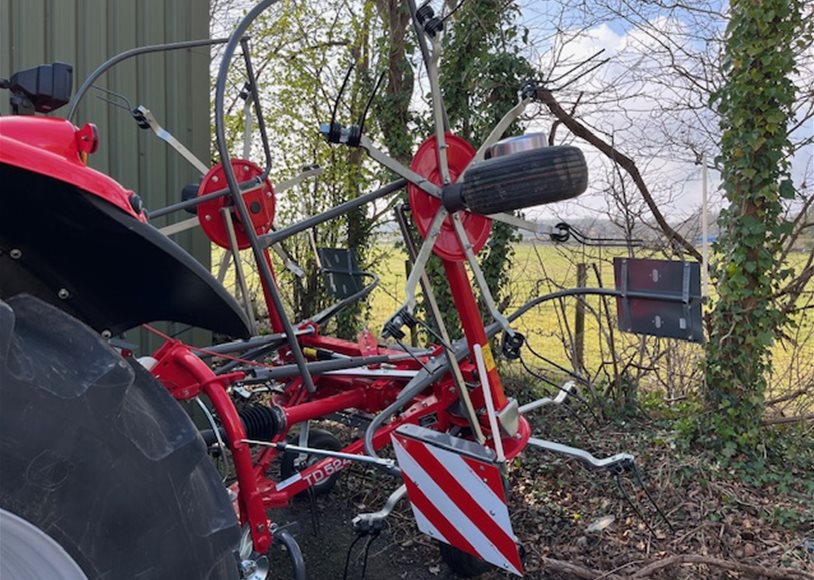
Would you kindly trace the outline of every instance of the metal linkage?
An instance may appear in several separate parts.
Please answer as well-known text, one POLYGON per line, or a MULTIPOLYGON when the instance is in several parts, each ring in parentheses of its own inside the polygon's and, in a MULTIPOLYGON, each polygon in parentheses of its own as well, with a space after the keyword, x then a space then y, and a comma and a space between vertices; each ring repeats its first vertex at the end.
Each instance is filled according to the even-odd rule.
POLYGON ((588 451, 578 448, 569 446, 551 441, 530 437, 528 441, 529 445, 539 449, 563 455, 577 459, 590 469, 605 469, 614 472, 622 472, 633 469, 635 457, 628 453, 620 453, 604 458, 597 458, 588 451))
POLYGON ((353 529, 359 533, 370 533, 381 529, 384 521, 392 512, 399 501, 405 497, 406 493, 406 486, 403 484, 390 495, 381 509, 375 512, 360 514, 353 518, 352 523, 353 529))
POLYGON ((272 160, 271 151, 259 94, 256 83, 256 79, 251 59, 249 41, 248 37, 241 37, 240 42, 247 80, 245 87, 253 103, 262 145, 265 157, 265 169, 260 180, 265 180, 270 175, 272 160))
POLYGON ((279 527, 273 527, 272 532, 273 538, 285 547, 292 564, 293 576, 293 580, 306 580, 306 568, 302 552, 298 544, 288 529, 288 526, 283 526, 279 527))
POLYGON ((138 47, 118 54, 104 62, 91 73, 76 92, 70 103, 66 119, 70 121, 73 117, 79 104, 86 93, 97 79, 108 70, 117 64, 123 61, 136 56, 155 52, 159 52, 193 48, 227 43, 230 38, 217 38, 213 39, 207 39, 177 42, 138 47))
POLYGON ((265 234, 259 238, 262 244, 267 245, 280 241, 344 214, 378 199, 392 194, 408 185, 406 179, 398 179, 374 191, 365 194, 334 207, 322 213, 282 229, 265 234))
POLYGON ((441 199, 441 188, 403 164, 390 157, 374 146, 370 139, 363 135, 360 140, 360 147, 365 150, 372 159, 420 188, 428 194, 436 198, 441 199))
POLYGON ((448 129, 448 121, 440 87, 438 68, 441 55, 441 37, 442 25, 430 31, 421 25, 422 18, 419 17, 415 0, 408 0, 407 4, 412 20, 429 81, 438 159, 438 166, 443 183, 448 185, 451 181, 447 157, 447 149, 445 133, 448 129), (432 46, 428 47, 427 43, 428 37, 432 46))
POLYGON ((494 320, 498 322, 505 332, 513 337, 514 332, 505 316, 500 312, 495 303, 490 290, 477 260, 473 252, 473 247, 469 239, 461 221, 460 215, 457 212, 452 215, 452 220, 456 234, 464 250, 465 255, 475 278, 477 284, 481 292, 481 296, 494 320))
MULTIPOLYGON (((440 33, 432 39, 432 46, 431 59, 426 63, 431 92, 438 159, 438 165, 444 185, 450 184, 451 180, 447 155, 447 148, 445 132, 446 128, 445 110, 440 85, 438 68, 441 52, 440 33)), ((410 4, 414 6, 414 0, 410 0, 410 4)))
POLYGON ((572 392, 576 390, 576 383, 573 381, 567 381, 560 389, 560 391, 555 398, 543 397, 519 407, 519 413, 524 414, 544 406, 552 404, 558 405, 563 403, 572 392))
POLYGON ((299 278, 305 278, 305 273, 301 267, 297 264, 280 243, 270 245, 271 248, 283 263, 286 268, 293 274, 299 278))
MULTIPOLYGON (((416 355, 408 353, 393 355, 381 355, 346 357, 342 357, 305 363, 311 374, 319 375, 331 373, 341 375, 401 378, 411 379, 417 375, 419 371, 390 369, 374 369, 364 368, 370 365, 377 365, 393 363, 413 359, 416 355)), ((243 383, 256 382, 263 382, 269 380, 279 380, 299 376, 300 368, 295 363, 264 368, 258 368, 253 371, 253 377, 245 379, 243 383)))
POLYGON ((656 532, 625 490, 622 484, 621 475, 627 472, 632 473, 635 483, 644 491, 647 498, 658 514, 673 532, 673 526, 645 486, 640 474, 633 455, 626 453, 620 453, 604 458, 598 458, 585 450, 554 442, 531 437, 528 441, 529 445, 537 448, 577 459, 590 469, 599 469, 606 470, 616 476, 616 482, 622 495, 634 511, 639 519, 643 521, 652 534, 656 532))
POLYGON ((281 452, 289 452, 335 458, 367 464, 383 468, 387 470, 391 470, 397 465, 394 460, 380 458, 367 455, 362 455, 308 447, 280 442, 276 443, 272 442, 249 439, 244 439, 239 442, 246 444, 273 448, 281 452))
MULTIPOLYGON (((204 358, 250 350, 259 347, 272 345, 286 339, 285 333, 275 333, 273 334, 263 335, 244 340, 239 340, 211 346, 202 351, 198 351, 199 358, 204 358)), ((296 330, 296 335, 299 336, 311 334, 315 332, 313 328, 307 327, 296 330)))
MULTIPOLYGON (((168 206, 147 212, 148 216, 151 220, 182 210, 193 208, 205 202, 227 196, 231 194, 229 187, 190 199, 175 203, 168 206)), ((255 189, 260 186, 262 182, 258 178, 254 178, 247 181, 239 183, 239 191, 244 194, 255 189)))
POLYGON ((239 289, 244 302, 244 305, 248 319, 250 323, 250 329, 253 336, 257 334, 257 325, 254 313, 254 309, 240 258, 235 229, 232 218, 231 209, 228 207, 223 207, 220 211, 222 218, 225 222, 230 244, 230 250, 235 264, 236 276, 239 289))
MULTIPOLYGON (((477 151, 475 156, 470 163, 470 166, 484 159, 486 151, 500 139, 512 123, 525 111, 529 104, 534 101, 534 97, 526 96, 522 96, 517 105, 508 111, 493 129, 477 151)), ((462 175, 465 175, 466 169, 462 175)))
POLYGON ((160 125, 151 111, 140 104, 133 112, 134 117, 136 117, 141 127, 143 122, 153 131, 158 138, 166 142, 203 175, 208 173, 209 167, 199 159, 175 137, 168 131, 160 125))
POLYGON ((425 272, 426 266, 435 243, 440 233, 444 221, 448 213, 442 206, 436 214, 430 227, 423 243, 417 256, 406 285, 405 292, 406 297, 403 306, 410 314, 414 311, 416 304, 416 290, 422 276, 425 272))
MULTIPOLYGON (((251 224, 251 217, 245 200, 242 195, 238 181, 231 163, 231 157, 226 139, 225 116, 225 97, 227 76, 232 57, 250 24, 264 11, 277 0, 263 0, 250 10, 240 22, 226 45, 217 76, 215 99, 215 129, 219 153, 234 205, 243 224, 251 224)), ((246 233, 268 295, 274 308, 278 314, 284 331, 287 335, 289 348, 300 370, 304 386, 311 393, 315 392, 316 387, 306 365, 306 361, 292 325, 287 315, 261 241, 253 228, 247 227, 246 233)), ((255 98, 255 109, 262 120, 262 115, 259 108, 259 99, 255 98)))
POLYGON ((502 436, 498 424, 498 419, 495 409, 490 386, 488 380, 488 373, 486 368, 481 345, 476 343, 473 349, 475 357, 487 414, 498 463, 505 467, 505 456, 502 441, 502 436))
MULTIPOLYGON (((443 347, 452 371, 452 376, 460 397, 463 402, 467 417, 476 440, 481 444, 485 439, 478 418, 467 389, 459 363, 452 350, 450 336, 434 294, 428 275, 424 270, 421 274, 420 280, 427 305, 436 327, 440 333, 443 347)), ((415 246, 409 232, 403 204, 396 208, 396 219, 399 224, 407 251, 414 268, 417 257, 415 246)))

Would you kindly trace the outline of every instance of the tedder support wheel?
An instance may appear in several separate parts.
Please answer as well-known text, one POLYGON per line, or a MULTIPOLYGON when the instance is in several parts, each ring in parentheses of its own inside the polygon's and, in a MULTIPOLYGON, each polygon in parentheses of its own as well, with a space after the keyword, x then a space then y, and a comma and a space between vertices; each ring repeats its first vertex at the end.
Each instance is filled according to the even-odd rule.
MULTIPOLYGON (((340 451, 343 447, 340 441, 329 431, 315 428, 310 428, 308 435, 308 447, 333 451, 340 451)), ((281 476, 283 480, 296 474, 298 470, 295 464, 298 453, 292 452, 285 452, 281 459, 280 468, 281 476)), ((310 489, 315 496, 323 496, 329 494, 334 487, 339 477, 339 471, 312 485, 310 489)), ((300 470, 319 461, 324 457, 312 456, 306 459, 300 470)), ((305 490, 296 497, 307 497, 309 491, 305 490)))
POLYGON ((443 542, 438 542, 439 550, 441 558, 449 567, 453 572, 459 576, 467 578, 473 578, 481 575, 495 568, 485 561, 470 554, 443 542))
POLYGON ((462 191, 466 207, 475 213, 485 215, 516 210, 573 198, 585 192, 588 182, 588 170, 584 156, 580 149, 572 146, 549 146, 493 158, 473 165, 466 173, 462 191))
POLYGON ((233 508, 193 424, 177 403, 138 363, 124 360, 88 327, 59 310, 33 297, 22 295, 0 303, 0 576, 3 580, 120 579, 190 578, 212 580, 239 578, 236 550, 240 534, 233 508), (47 560, 52 566, 40 566, 36 559, 47 560))

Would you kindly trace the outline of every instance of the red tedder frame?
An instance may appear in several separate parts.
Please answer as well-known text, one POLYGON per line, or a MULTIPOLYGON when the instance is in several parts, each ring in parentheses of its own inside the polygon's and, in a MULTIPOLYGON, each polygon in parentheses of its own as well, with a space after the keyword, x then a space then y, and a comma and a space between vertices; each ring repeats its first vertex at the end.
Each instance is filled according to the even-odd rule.
MULTIPOLYGON (((281 451, 269 446, 253 458, 246 430, 228 391, 247 376, 245 371, 218 375, 199 355, 211 354, 205 349, 197 349, 168 337, 167 342, 152 356, 157 360, 151 372, 179 400, 188 400, 203 394, 207 396, 222 424, 224 437, 233 456, 237 481, 233 485, 240 522, 249 527, 255 550, 264 554, 272 543, 266 510, 287 505, 293 498, 311 486, 344 469, 352 462, 348 459, 327 457, 307 467, 292 478, 281 482, 268 477, 269 467, 281 451)), ((274 395, 271 404, 278 417, 280 427, 271 439, 272 443, 285 442, 293 426, 349 409, 375 414, 394 402, 407 382, 407 378, 368 378, 350 373, 346 375, 327 374, 315 376, 315 391, 309 394, 300 376, 291 377, 282 393, 274 395)), ((510 404, 505 395, 461 250, 456 254, 447 250, 441 258, 470 353, 476 344, 483 349, 491 397, 498 412, 510 404)), ((469 427, 467 418, 450 412, 460 395, 448 373, 415 398, 413 403, 391 421, 377 430, 373 438, 374 450, 390 444, 390 434, 403 424, 421 424, 442 432, 454 427, 469 427)), ((395 371, 420 371, 432 358, 446 356, 443 347, 435 347, 431 354, 405 358, 404 351, 381 347, 369 332, 362 334, 357 343, 321 335, 317 324, 310 321, 298 326, 298 344, 311 360, 326 352, 348 357, 392 356, 401 359, 389 366, 395 371)), ((502 441, 506 456, 509 460, 521 452, 530 434, 528 422, 519 416, 519 426, 514 436, 504 436, 502 441)), ((281 329, 280 315, 270 297, 274 289, 261 277, 267 307, 274 331, 281 329)), ((460 366, 464 381, 469 384, 479 383, 475 361, 463 360, 460 366)), ((364 441, 358 440, 345 447, 342 452, 350 454, 365 454, 364 441)), ((481 410, 484 406, 482 388, 478 387, 471 392, 472 404, 481 410)), ((453 231, 442 231, 440 243, 454 249, 453 231)), ((279 364, 291 363, 290 347, 283 347, 278 353, 279 364)), ((450 157, 450 166, 466 166, 472 154, 461 159, 450 157)), ((480 427, 491 438, 490 426, 485 414, 480 414, 480 427)), ((263 249, 264 260, 274 274, 268 250, 263 249)), ((438 149, 431 147, 422 149, 435 157, 438 149)), ((253 361, 244 361, 252 365, 267 366, 253 361)))
MULTIPOLYGON (((460 316, 470 356, 459 365, 464 385, 459 386, 448 371, 432 382, 388 422, 378 427, 371 438, 372 452, 389 444, 391 434, 403 424, 421 424, 443 432, 453 427, 474 428, 484 434, 487 445, 494 445, 494 436, 500 437, 505 456, 510 459, 522 450, 531 434, 527 421, 520 416, 511 435, 493 434, 486 414, 463 416, 452 412, 467 384, 488 385, 491 402, 498 413, 511 405, 504 392, 466 266, 467 253, 477 253, 489 238, 491 219, 466 212, 462 220, 465 239, 455 229, 452 216, 447 216, 435 238, 429 225, 442 210, 440 200, 427 193, 427 180, 437 187, 456 181, 477 154, 466 141, 444 132, 442 127, 419 148, 409 168, 395 167, 359 134, 353 142, 353 132, 332 121, 324 133, 329 142, 365 147, 369 155, 407 177, 414 220, 433 250, 442 260, 456 308, 460 316), (488 377, 479 378, 473 351, 479 344, 488 377)), ((245 427, 228 392, 232 384, 245 378, 239 374, 218 375, 187 346, 170 340, 155 355, 154 373, 177 397, 190 398, 200 391, 207 395, 222 424, 225 438, 233 455, 237 480, 233 486, 240 521, 249 528, 255 551, 265 553, 272 541, 265 510, 287 504, 293 497, 344 468, 351 462, 346 458, 326 457, 283 481, 275 481, 268 476, 269 467, 281 452, 275 447, 266 447, 253 458, 245 427)), ((266 176, 256 165, 230 158, 223 137, 223 96, 229 59, 239 43, 247 59, 248 43, 242 38, 248 26, 273 0, 266 0, 253 9, 237 27, 225 49, 216 94, 216 130, 223 164, 212 168, 199 188, 199 196, 211 195, 214 187, 208 177, 217 174, 230 184, 233 211, 222 219, 234 220, 235 235, 227 241, 219 214, 199 206, 198 213, 202 226, 214 242, 233 251, 251 247, 258 267, 273 331, 283 334, 288 328, 286 313, 280 310, 274 273, 266 239, 272 236, 273 190, 266 176), (242 167, 241 179, 255 177, 255 187, 242 192, 234 173, 242 167), (259 188, 260 198, 250 200, 259 188), (256 219, 258 214, 265 215, 265 220, 256 219)), ((275 420, 269 443, 284 443, 293 426, 348 409, 377 414, 395 402, 411 376, 378 378, 352 374, 312 374, 298 365, 305 372, 289 376, 281 393, 274 395, 270 404, 275 420)), ((395 362, 387 366, 396 376, 401 371, 420 372, 432 359, 451 355, 439 346, 428 354, 406 357, 404 351, 381 347, 368 332, 356 343, 321 335, 319 325, 311 321, 290 329, 297 337, 279 350, 274 364, 280 368, 300 362, 299 355, 315 362, 323 352, 345 357, 392 356, 395 362)), ((343 448, 343 453, 360 455, 371 451, 361 439, 343 448)), ((471 392, 472 406, 482 410, 487 400, 480 385, 471 392)), ((250 86, 255 83, 249 59, 246 60, 250 86)), ((255 95, 256 116, 262 120, 259 102, 255 95)), ((263 132, 264 146, 268 157, 268 142, 263 132)))

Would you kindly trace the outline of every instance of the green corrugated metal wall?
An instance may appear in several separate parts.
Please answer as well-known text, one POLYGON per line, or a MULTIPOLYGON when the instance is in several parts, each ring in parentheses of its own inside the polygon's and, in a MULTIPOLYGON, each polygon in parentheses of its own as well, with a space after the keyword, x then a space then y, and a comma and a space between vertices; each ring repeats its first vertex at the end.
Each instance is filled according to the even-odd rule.
MULTIPOLYGON (((74 65, 74 89, 99 65, 113 55, 137 46, 209 37, 209 0, 0 0, 0 78, 7 78, 14 71, 54 61, 61 61, 74 65)), ((124 95, 135 105, 142 104, 152 111, 160 123, 207 164, 209 160, 210 126, 209 74, 210 54, 208 48, 145 55, 120 63, 95 83, 124 95)), ((99 92, 91 90, 85 98, 74 121, 78 126, 91 121, 99 128, 100 148, 91 158, 91 166, 110 175, 142 196, 147 208, 157 208, 180 200, 181 187, 200 178, 195 169, 150 132, 139 129, 129 114, 98 99, 99 92)), ((173 238, 209 266, 209 243, 199 230, 181 233, 173 238)), ((0 113, 8 114, 7 91, 0 92, 0 113)), ((169 218, 174 222, 191 216, 183 212, 169 218)), ((162 219, 153 224, 159 227, 167 222, 162 219)), ((206 339, 202 334, 196 340, 206 339)))

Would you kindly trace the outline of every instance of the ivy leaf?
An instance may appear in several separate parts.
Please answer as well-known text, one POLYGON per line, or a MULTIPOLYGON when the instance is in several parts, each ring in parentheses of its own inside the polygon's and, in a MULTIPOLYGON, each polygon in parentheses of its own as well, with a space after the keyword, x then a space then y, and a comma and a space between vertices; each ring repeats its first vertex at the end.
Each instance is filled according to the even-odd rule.
POLYGON ((781 198, 790 200, 795 198, 796 192, 793 183, 790 179, 784 179, 780 184, 779 189, 779 193, 781 198))

